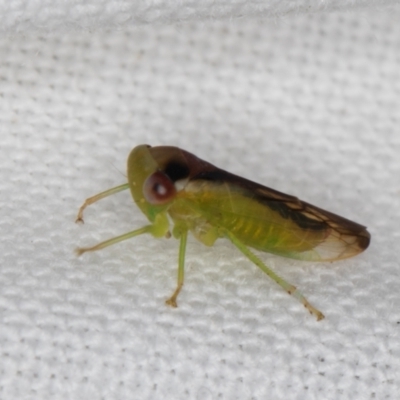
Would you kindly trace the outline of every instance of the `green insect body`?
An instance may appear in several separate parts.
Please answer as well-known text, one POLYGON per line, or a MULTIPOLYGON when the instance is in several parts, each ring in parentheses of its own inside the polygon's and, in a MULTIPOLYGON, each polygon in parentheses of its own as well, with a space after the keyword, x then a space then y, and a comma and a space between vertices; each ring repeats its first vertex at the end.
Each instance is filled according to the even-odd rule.
POLYGON ((78 254, 103 248, 126 239, 145 233, 158 237, 169 236, 171 220, 173 224, 172 235, 180 241, 178 276, 178 284, 174 293, 167 303, 176 307, 176 299, 183 285, 187 235, 189 231, 201 242, 211 247, 219 237, 228 239, 244 254, 285 290, 294 296, 319 320, 324 318, 323 314, 311 305, 308 301, 296 288, 274 273, 248 247, 282 256, 309 261, 333 261, 353 256, 368 248, 370 236, 365 227, 287 195, 222 170, 184 150, 169 146, 151 147, 147 145, 141 145, 133 149, 128 159, 128 183, 113 188, 86 200, 79 212, 77 221, 83 221, 83 211, 85 207, 105 197, 129 188, 136 204, 147 217, 151 224, 136 230, 106 241, 92 247, 77 249, 78 254))

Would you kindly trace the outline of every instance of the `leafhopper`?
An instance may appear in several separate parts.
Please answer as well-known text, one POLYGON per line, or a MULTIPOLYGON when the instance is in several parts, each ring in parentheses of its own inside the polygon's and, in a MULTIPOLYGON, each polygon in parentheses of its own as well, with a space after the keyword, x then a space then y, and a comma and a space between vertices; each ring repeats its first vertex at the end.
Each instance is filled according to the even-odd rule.
POLYGON ((366 249, 370 242, 370 235, 364 226, 272 189, 222 170, 186 151, 173 146, 157 146, 141 145, 134 148, 130 154, 127 162, 128 182, 88 198, 80 208, 76 222, 83 222, 83 211, 89 205, 99 200, 129 188, 135 203, 146 216, 150 223, 138 229, 110 239, 91 247, 77 249, 78 256, 89 251, 95 251, 142 234, 149 234, 157 238, 171 236, 170 228, 174 237, 180 241, 177 286, 173 294, 165 303, 177 307, 177 297, 184 283, 184 270, 187 236, 189 231, 204 245, 211 246, 220 238, 228 239, 241 252, 286 291, 303 304, 305 308, 320 321, 325 316, 303 296, 298 289, 279 276, 262 262, 250 249, 251 248, 290 258, 308 261, 335 261, 354 256, 366 249))

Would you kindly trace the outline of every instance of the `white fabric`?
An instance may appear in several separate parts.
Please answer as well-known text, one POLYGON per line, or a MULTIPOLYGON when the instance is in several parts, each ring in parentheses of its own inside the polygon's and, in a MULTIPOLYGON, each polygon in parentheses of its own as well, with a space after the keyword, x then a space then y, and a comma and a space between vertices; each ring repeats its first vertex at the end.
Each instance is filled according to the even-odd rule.
MULTIPOLYGON (((0 225, 0 399, 398 399, 400 376, 400 270, 399 266, 400 186, 400 67, 400 11, 398 7, 286 17, 282 19, 194 22, 189 24, 156 26, 152 24, 113 31, 59 33, 73 23, 73 16, 60 9, 58 30, 50 11, 34 10, 35 2, 2 2, 9 31, 0 40, 0 225), (140 237, 79 258, 73 254, 74 247, 93 244, 144 225, 147 221, 125 191, 87 208, 83 227, 73 223, 83 199, 125 181, 125 161, 131 148, 141 143, 177 145, 219 166, 367 225, 373 237, 369 250, 357 257, 337 263, 305 263, 262 254, 264 262, 300 289, 327 317, 319 323, 293 298, 289 296, 224 240, 208 249, 191 238, 188 243, 185 284, 176 310, 166 307, 163 302, 175 290, 178 241, 140 237), (38 26, 39 15, 53 34, 34 34, 28 26, 38 26), (15 14, 24 4, 32 17, 30 21, 15 14), (24 36, 11 35, 24 30, 24 36)), ((113 2, 131 7, 145 2, 113 2)), ((105 19, 97 18, 94 24, 100 26, 105 19)), ((48 1, 49 10, 57 9, 48 1)))
POLYGON ((309 0, 184 0, 177 1, 147 0, 28 0, 22 1, 0 0, 0 31, 8 34, 16 32, 43 31, 51 32, 64 30, 99 29, 113 28, 118 29, 138 24, 179 22, 201 20, 234 19, 248 17, 276 17, 290 14, 324 12, 338 10, 362 9, 366 7, 374 9, 398 3, 398 0, 335 0, 325 0, 321 1, 309 0))

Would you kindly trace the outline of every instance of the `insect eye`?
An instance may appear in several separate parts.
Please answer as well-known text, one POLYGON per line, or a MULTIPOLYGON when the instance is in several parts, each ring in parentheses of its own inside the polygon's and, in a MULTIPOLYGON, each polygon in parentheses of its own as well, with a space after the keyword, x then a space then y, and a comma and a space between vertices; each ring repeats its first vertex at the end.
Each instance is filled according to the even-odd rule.
POLYGON ((172 181, 163 173, 158 171, 149 176, 145 181, 143 185, 143 193, 146 200, 150 203, 154 205, 161 205, 166 203, 172 200, 176 193, 175 187, 172 181))

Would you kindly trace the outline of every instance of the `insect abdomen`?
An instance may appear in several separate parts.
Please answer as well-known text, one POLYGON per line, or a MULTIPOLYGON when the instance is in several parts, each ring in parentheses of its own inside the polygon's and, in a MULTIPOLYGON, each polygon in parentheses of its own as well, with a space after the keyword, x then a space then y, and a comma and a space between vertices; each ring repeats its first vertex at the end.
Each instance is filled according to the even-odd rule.
MULTIPOLYGON (((211 226, 219 226, 230 231, 246 245, 264 251, 285 255, 290 252, 302 252, 312 249, 327 237, 329 229, 305 229, 294 219, 258 202, 255 198, 244 196, 239 192, 232 191, 227 187, 222 185, 218 189, 197 191, 195 199, 190 200, 198 205, 198 209, 211 226)), ((305 221, 301 220, 303 225, 305 221)))

